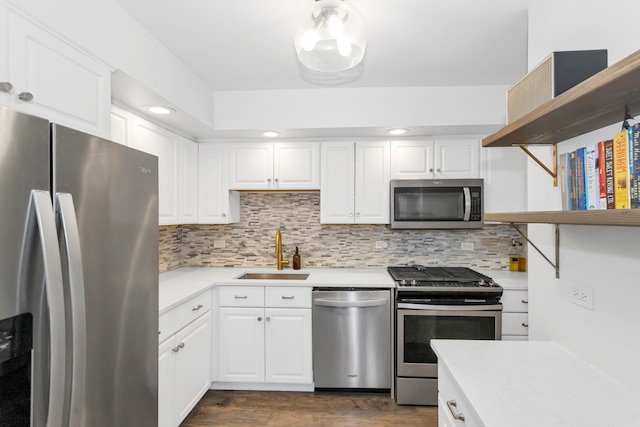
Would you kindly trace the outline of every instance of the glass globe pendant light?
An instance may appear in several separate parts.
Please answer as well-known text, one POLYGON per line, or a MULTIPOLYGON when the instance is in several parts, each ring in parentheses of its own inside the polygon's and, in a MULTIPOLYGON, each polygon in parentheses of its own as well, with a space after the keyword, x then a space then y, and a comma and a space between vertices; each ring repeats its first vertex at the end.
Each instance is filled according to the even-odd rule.
POLYGON ((299 61, 306 67, 312 70, 323 72, 340 72, 354 67, 360 63, 364 57, 366 46, 366 28, 364 20, 359 12, 342 0, 316 0, 312 8, 306 11, 302 18, 294 39, 294 44, 299 61))

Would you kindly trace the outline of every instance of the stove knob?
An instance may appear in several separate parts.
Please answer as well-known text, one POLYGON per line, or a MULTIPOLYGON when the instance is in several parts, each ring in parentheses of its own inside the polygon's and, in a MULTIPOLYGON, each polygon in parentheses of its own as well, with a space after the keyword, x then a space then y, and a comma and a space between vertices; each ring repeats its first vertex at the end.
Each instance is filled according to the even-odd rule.
POLYGON ((417 281, 414 279, 412 279, 410 283, 412 286, 417 286, 417 281))
POLYGON ((487 285, 483 279, 480 279, 478 283, 478 284, 480 287, 484 287, 487 286, 487 285))
POLYGON ((403 280, 400 280, 399 284, 402 286, 405 286, 407 283, 405 279, 401 279, 403 280))

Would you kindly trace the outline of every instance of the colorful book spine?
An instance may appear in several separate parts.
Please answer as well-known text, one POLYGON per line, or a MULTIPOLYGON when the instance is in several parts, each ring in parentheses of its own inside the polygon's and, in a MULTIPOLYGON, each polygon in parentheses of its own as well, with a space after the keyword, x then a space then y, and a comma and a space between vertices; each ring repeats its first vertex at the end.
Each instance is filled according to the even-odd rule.
POLYGON ((570 192, 571 194, 571 178, 569 169, 571 164, 569 163, 570 157, 570 153, 562 153, 559 157, 559 162, 560 178, 562 209, 565 210, 572 210, 570 192))
POLYGON ((599 209, 607 209, 606 179, 605 167, 605 163, 604 146, 605 141, 599 141, 597 145, 598 155, 598 160, 597 164, 599 187, 599 209))
POLYGON ((587 210, 596 210, 600 208, 600 199, 599 176, 597 172, 597 145, 591 145, 586 147, 585 152, 585 179, 586 191, 585 189, 586 207, 587 210))
POLYGON ((576 151, 569 152, 569 180, 570 184, 569 189, 569 198, 570 202, 571 210, 578 210, 577 193, 577 172, 576 168, 577 166, 576 151))
POLYGON ((615 193, 614 170, 614 165, 613 144, 613 140, 605 140, 604 143, 604 154, 606 185, 606 197, 607 209, 615 209, 615 193))
POLYGON ((629 163, 633 165, 633 172, 630 182, 630 188, 633 195, 632 198, 631 208, 640 208, 640 135, 640 123, 636 123, 631 128, 631 143, 630 145, 631 149, 629 154, 632 161, 629 163))
POLYGON ((585 166, 586 158, 586 147, 581 147, 576 150, 576 197, 578 208, 578 210, 587 210, 586 180, 585 166))
POLYGON ((613 146, 614 150, 614 171, 615 193, 615 209, 628 209, 630 199, 629 194, 629 146, 628 137, 629 133, 626 129, 615 134, 613 146))

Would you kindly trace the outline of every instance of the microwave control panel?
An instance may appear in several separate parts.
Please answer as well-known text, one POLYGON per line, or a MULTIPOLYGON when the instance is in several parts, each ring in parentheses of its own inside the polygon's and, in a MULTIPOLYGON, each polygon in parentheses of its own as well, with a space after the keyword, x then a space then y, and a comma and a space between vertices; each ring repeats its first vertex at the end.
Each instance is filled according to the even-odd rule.
POLYGON ((481 202, 482 198, 481 195, 481 191, 482 191, 480 187, 470 187, 471 199, 471 211, 469 219, 471 221, 482 221, 482 206, 481 202))

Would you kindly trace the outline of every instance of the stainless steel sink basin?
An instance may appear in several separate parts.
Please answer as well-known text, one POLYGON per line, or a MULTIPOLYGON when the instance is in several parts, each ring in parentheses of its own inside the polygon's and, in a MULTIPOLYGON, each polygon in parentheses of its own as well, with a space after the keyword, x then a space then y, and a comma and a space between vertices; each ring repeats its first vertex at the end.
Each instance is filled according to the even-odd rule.
POLYGON ((310 274, 295 273, 245 273, 236 279, 257 280, 306 280, 310 274))

